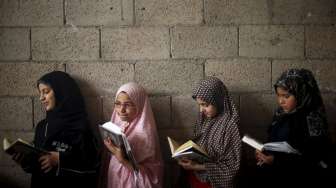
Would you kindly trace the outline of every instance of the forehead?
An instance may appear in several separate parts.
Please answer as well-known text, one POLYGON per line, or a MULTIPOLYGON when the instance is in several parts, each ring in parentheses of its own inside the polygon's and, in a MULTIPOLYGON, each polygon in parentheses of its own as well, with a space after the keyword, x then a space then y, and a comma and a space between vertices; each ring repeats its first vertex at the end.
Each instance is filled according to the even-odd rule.
POLYGON ((209 104, 207 102, 198 97, 197 96, 196 100, 198 104, 209 104))
POLYGON ((116 100, 116 101, 125 102, 132 102, 132 101, 127 93, 123 92, 120 92, 117 97, 116 100))
POLYGON ((49 85, 41 83, 38 85, 39 90, 42 90, 40 91, 45 90, 52 90, 52 89, 49 85))
POLYGON ((284 88, 280 87, 277 87, 276 90, 277 94, 289 94, 288 90, 284 88))

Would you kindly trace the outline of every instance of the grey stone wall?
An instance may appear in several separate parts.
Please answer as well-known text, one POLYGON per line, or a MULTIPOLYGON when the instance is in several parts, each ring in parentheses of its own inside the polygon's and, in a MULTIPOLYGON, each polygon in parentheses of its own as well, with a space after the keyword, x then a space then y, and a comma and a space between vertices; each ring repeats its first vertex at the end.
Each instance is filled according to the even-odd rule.
MULTIPOLYGON (((136 81, 143 85, 149 93, 158 127, 163 156, 165 160, 165 187, 171 187, 176 178, 176 163, 170 159, 166 139, 168 135, 182 141, 190 137, 198 108, 190 96, 193 86, 199 79, 209 75, 216 76, 223 80, 233 95, 241 116, 240 130, 242 134, 247 133, 262 140, 266 139, 266 130, 276 104, 272 85, 281 72, 289 68, 297 67, 311 69, 318 80, 326 106, 333 140, 336 140, 336 50, 336 0, 164 0, 0 0, 0 139, 6 136, 12 138, 21 137, 32 140, 35 124, 44 117, 44 112, 38 100, 35 82, 42 75, 53 70, 61 70, 69 73, 76 78, 85 96, 92 125, 106 121, 110 118, 114 94, 120 85, 129 81, 136 81)), ((25 174, 10 158, 0 151, 0 183, 20 187, 29 187, 29 175, 25 174)), ((251 154, 247 151, 243 155, 247 160, 251 160, 251 154)))

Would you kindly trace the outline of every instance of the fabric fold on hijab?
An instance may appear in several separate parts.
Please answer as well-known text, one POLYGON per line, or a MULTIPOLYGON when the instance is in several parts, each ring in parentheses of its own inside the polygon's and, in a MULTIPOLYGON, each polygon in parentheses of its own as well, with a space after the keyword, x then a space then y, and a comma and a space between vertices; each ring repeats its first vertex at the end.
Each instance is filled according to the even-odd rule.
POLYGON ((125 134, 130 144, 134 156, 140 167, 140 169, 137 177, 135 177, 132 171, 123 166, 115 157, 111 156, 108 175, 108 188, 131 188, 136 187, 135 183, 137 178, 138 187, 141 188, 161 187, 162 181, 162 173, 163 166, 156 127, 154 117, 149 100, 146 93, 145 89, 136 83, 131 82, 121 86, 116 93, 116 98, 121 92, 125 92, 130 98, 137 108, 137 114, 135 119, 129 124, 122 121, 118 116, 116 111, 114 110, 112 114, 111 121, 121 127, 125 134))

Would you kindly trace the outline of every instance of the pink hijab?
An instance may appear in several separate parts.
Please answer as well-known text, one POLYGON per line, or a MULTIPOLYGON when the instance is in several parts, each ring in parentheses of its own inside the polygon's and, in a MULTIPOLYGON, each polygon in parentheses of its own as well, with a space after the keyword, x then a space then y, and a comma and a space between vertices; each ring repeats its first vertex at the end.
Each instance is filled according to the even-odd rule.
POLYGON ((137 108, 137 117, 126 127, 126 122, 121 121, 116 112, 117 111, 113 111, 111 119, 112 122, 120 126, 124 132, 131 147, 135 158, 139 165, 139 171, 137 174, 125 167, 112 155, 110 161, 108 173, 108 188, 134 188, 136 187, 141 188, 162 187, 163 166, 160 149, 154 117, 146 92, 143 87, 134 82, 130 82, 121 86, 117 92, 116 98, 120 92, 126 92, 137 108))

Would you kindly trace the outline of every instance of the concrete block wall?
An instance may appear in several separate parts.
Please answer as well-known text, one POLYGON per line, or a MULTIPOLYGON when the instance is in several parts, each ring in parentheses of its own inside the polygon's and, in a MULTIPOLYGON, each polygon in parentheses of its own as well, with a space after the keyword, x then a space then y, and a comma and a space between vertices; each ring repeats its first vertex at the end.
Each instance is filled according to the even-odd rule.
MULTIPOLYGON (((283 70, 294 67, 311 69, 315 75, 322 91, 326 106, 333 140, 336 141, 336 119, 334 115, 336 111, 336 1, 331 0, 204 0, 20 0, 0 0, 0 137, 32 139, 35 124, 44 117, 44 112, 38 100, 36 86, 36 80, 44 74, 53 70, 61 70, 69 73, 77 80, 85 97, 92 125, 109 120, 112 110, 114 94, 120 85, 129 81, 136 81, 143 85, 148 91, 158 126, 163 156, 165 160, 165 187, 171 187, 176 179, 176 163, 170 159, 166 136, 172 136, 181 141, 191 137, 193 124, 198 110, 196 103, 191 99, 192 88, 199 79, 209 75, 216 76, 223 80, 232 94, 239 110, 241 118, 240 130, 242 134, 247 133, 262 140, 266 139, 266 131, 276 104, 272 85, 283 70)), ((12 185, 18 187, 29 187, 29 177, 1 151, 0 156, 0 185, 12 185)), ((253 161, 248 148, 244 148, 244 160, 253 161)))

